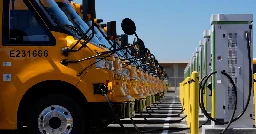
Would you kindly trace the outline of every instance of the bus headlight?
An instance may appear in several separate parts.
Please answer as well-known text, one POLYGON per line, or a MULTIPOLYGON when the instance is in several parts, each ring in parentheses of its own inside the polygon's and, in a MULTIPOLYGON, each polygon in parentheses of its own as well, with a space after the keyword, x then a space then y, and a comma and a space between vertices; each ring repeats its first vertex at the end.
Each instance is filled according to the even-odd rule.
POLYGON ((114 68, 113 61, 112 61, 105 59, 96 59, 96 68, 104 68, 110 70, 114 70, 114 68))

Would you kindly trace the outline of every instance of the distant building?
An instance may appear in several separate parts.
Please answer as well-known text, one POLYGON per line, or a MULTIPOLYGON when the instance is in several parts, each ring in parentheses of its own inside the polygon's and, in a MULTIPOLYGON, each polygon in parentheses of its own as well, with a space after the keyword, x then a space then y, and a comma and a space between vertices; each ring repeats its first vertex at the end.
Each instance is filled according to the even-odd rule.
POLYGON ((179 83, 183 81, 184 79, 184 70, 186 66, 189 62, 189 61, 170 60, 168 61, 159 61, 159 64, 164 67, 165 70, 168 76, 168 82, 172 84, 171 85, 172 89, 177 89, 175 88, 179 87, 179 83))

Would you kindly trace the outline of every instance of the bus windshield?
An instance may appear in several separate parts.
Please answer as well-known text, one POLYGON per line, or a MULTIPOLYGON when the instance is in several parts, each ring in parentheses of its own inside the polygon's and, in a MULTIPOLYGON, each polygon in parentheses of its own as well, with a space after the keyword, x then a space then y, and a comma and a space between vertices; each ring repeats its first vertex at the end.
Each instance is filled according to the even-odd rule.
MULTIPOLYGON (((108 48, 111 48, 112 46, 106 39, 95 25, 94 28, 94 29, 96 36, 99 40, 100 41, 108 48)), ((92 21, 88 21, 87 24, 90 26, 92 26, 92 21)))
POLYGON ((66 15, 60 10, 58 6, 55 2, 54 0, 47 0, 39 1, 41 0, 36 0, 36 1, 43 11, 47 16, 47 17, 51 22, 54 26, 61 28, 62 28, 63 25, 69 25, 73 26, 73 25, 68 19, 66 15))
MULTIPOLYGON (((82 30, 84 33, 87 32, 88 28, 89 30, 89 27, 76 12, 69 3, 57 2, 58 5, 61 10, 65 13, 68 18, 72 23, 74 25, 78 28, 82 30)), ((101 42, 94 36, 91 41, 92 42, 96 44, 101 44, 101 42)), ((91 30, 90 30, 87 35, 88 36, 92 33, 91 30)))
MULTIPOLYGON (((96 35, 95 35, 106 47, 110 49, 111 47, 112 49, 112 44, 114 44, 113 41, 110 40, 109 42, 106 38, 106 36, 103 30, 98 28, 99 27, 94 26, 94 30, 96 35)), ((119 56, 124 58, 125 57, 125 53, 124 50, 120 50, 116 52, 119 56)), ((92 21, 87 21, 89 22, 85 22, 90 26, 92 26, 92 21)), ((120 49, 120 44, 116 44, 118 49, 119 47, 120 49)))

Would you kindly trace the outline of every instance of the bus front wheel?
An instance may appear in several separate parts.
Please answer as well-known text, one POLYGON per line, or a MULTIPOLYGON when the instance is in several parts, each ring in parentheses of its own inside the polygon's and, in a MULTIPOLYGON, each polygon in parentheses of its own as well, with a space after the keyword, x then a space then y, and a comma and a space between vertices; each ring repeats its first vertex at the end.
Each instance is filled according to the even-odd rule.
POLYGON ((68 134, 83 134, 85 129, 85 120, 83 112, 81 106, 80 106, 71 98, 65 95, 50 95, 42 98, 38 101, 31 107, 30 108, 28 122, 28 127, 29 133, 34 134, 47 134, 45 133, 54 134, 59 134, 63 133, 68 134))

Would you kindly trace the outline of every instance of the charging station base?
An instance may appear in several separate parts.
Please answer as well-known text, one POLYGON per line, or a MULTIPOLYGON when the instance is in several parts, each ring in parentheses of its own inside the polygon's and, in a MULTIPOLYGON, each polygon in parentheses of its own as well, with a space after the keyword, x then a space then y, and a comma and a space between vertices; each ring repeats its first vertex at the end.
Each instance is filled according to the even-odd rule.
MULTIPOLYGON (((224 133, 227 134, 256 134, 256 128, 230 128, 224 133)), ((224 129, 224 127, 219 127, 221 126, 215 127, 212 126, 214 125, 203 125, 202 128, 202 134, 220 134, 224 129)))

